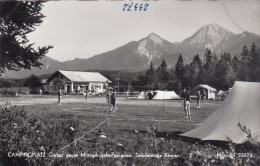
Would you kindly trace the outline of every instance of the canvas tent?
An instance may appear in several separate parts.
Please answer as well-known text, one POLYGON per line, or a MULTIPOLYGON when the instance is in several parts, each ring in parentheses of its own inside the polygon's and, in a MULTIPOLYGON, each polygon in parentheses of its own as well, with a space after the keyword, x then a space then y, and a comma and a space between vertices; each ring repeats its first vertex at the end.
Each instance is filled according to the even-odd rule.
POLYGON ((137 99, 146 99, 145 94, 143 91, 138 95, 137 99))
POLYGON ((208 86, 210 85, 199 84, 195 89, 197 90, 200 89, 204 89, 208 92, 207 93, 208 98, 206 99, 211 99, 215 100, 215 95, 216 89, 212 87, 208 86))
POLYGON ((152 98, 156 100, 167 99, 179 99, 179 96, 173 91, 158 91, 160 90, 156 91, 155 90, 156 94, 156 95, 152 98))
POLYGON ((201 139, 202 140, 212 140, 227 141, 227 137, 231 139, 235 143, 242 143, 247 140, 247 136, 244 132, 243 133, 238 125, 239 122, 242 126, 246 126, 249 130, 250 128, 253 138, 258 136, 257 140, 260 141, 260 100, 259 102, 260 96, 260 83, 246 82, 240 82, 236 81, 234 85, 232 90, 228 95, 226 99, 219 108, 217 108, 215 112, 201 125, 197 128, 181 135, 183 136, 201 139))

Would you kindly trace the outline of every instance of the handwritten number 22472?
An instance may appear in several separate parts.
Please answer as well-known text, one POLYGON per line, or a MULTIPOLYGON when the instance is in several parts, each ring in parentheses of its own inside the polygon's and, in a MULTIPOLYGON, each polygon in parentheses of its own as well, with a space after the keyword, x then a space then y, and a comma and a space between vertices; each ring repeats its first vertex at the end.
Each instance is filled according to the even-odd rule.
POLYGON ((146 3, 146 4, 141 3, 140 5, 137 3, 133 4, 133 2, 130 4, 124 4, 123 9, 123 11, 133 11, 131 10, 136 11, 138 11, 139 8, 139 11, 146 11, 148 6, 150 5, 146 3))

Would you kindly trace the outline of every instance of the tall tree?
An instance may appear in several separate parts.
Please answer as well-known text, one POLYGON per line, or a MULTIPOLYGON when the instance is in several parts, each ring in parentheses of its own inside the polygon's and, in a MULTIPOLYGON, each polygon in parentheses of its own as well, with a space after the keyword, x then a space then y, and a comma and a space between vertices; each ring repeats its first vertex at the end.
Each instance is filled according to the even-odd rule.
POLYGON ((194 56, 193 59, 192 63, 196 63, 201 69, 202 65, 202 61, 199 55, 200 54, 198 54, 194 56))
POLYGON ((191 85, 194 86, 199 83, 199 74, 201 70, 202 66, 202 62, 199 56, 200 55, 195 55, 193 58, 193 60, 189 66, 187 72, 188 70, 189 79, 188 79, 191 85))
POLYGON ((226 55, 222 54, 220 60, 217 62, 216 67, 218 70, 215 71, 215 86, 219 89, 223 89, 221 88, 227 89, 232 86, 234 82, 236 77, 235 78, 235 73, 232 67, 230 62, 227 59, 227 53, 226 55))
POLYGON ((245 44, 242 50, 241 56, 241 60, 244 62, 248 62, 249 60, 249 53, 248 49, 246 45, 245 44))
POLYGON ((155 73, 156 75, 153 64, 152 62, 150 65, 150 68, 146 71, 146 75, 147 81, 148 83, 152 84, 155 78, 155 73))
POLYGON ((29 87, 32 93, 37 93, 37 88, 40 88, 42 85, 41 80, 38 76, 34 75, 31 75, 29 78, 25 79, 24 84, 25 86, 29 87))
POLYGON ((213 50, 212 59, 213 64, 216 64, 218 61, 218 57, 216 53, 215 54, 215 50, 214 52, 213 50))
POLYGON ((238 58, 236 54, 232 60, 231 64, 236 76, 236 80, 242 80, 242 79, 241 73, 242 75, 241 71, 242 72, 241 68, 242 70, 241 62, 239 58, 238 58))
POLYGON ((260 64, 259 65, 258 57, 259 53, 258 55, 258 50, 256 45, 255 44, 254 42, 251 46, 249 56, 250 57, 249 60, 249 76, 250 81, 256 81, 259 77, 258 69, 260 64))
POLYGON ((42 65, 39 60, 46 55, 48 51, 52 46, 43 47, 36 49, 33 46, 28 40, 27 35, 35 30, 35 26, 40 25, 43 21, 44 16, 41 12, 42 8, 42 2, 38 1, 37 2, 31 1, 4 1, 0 3, 0 74, 6 72, 6 70, 11 70, 30 69, 33 67, 39 67, 42 65))
POLYGON ((167 69, 167 65, 164 59, 163 59, 161 64, 161 68, 164 73, 167 69))
POLYGON ((214 83, 214 78, 215 66, 213 58, 213 55, 210 49, 206 49, 204 57, 204 66, 203 66, 204 68, 206 84, 210 84, 214 83))
POLYGON ((12 87, 12 82, 10 80, 6 79, 0 78, 0 88, 4 88, 4 90, 8 90, 7 89, 12 87))
POLYGON ((256 80, 254 80, 259 82, 260 80, 260 48, 258 48, 256 59, 255 62, 256 60, 255 64, 256 62, 256 80))
POLYGON ((159 71, 161 72, 160 75, 161 77, 160 76, 161 82, 166 83, 169 81, 169 72, 167 70, 167 65, 164 59, 163 59, 161 64, 160 67, 161 70, 159 71))
POLYGON ((249 67, 250 57, 248 49, 246 45, 245 44, 242 50, 241 57, 242 64, 241 62, 241 68, 243 71, 243 73, 241 75, 241 79, 244 81, 249 81, 250 79, 249 72, 250 74, 249 67))
POLYGON ((183 80, 184 70, 184 64, 183 59, 181 53, 180 55, 177 62, 175 66, 175 78, 179 80, 183 80))

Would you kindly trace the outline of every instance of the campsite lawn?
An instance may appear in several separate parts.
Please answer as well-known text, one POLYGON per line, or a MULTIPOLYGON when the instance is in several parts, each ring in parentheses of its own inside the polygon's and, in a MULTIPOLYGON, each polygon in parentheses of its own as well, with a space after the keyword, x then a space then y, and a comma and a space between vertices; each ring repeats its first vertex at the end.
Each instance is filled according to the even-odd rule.
POLYGON ((191 115, 192 119, 186 119, 183 110, 182 100, 142 100, 130 99, 126 102, 124 97, 118 97, 117 100, 118 112, 109 114, 109 110, 111 106, 106 104, 105 97, 89 97, 87 101, 83 96, 63 96, 61 105, 57 104, 57 96, 51 95, 42 96, 36 95, 31 96, 23 96, 12 98, 0 98, 0 104, 3 105, 8 100, 14 105, 22 106, 30 115, 39 117, 45 119, 58 121, 62 119, 71 118, 79 120, 80 124, 76 137, 80 137, 109 117, 109 126, 108 122, 100 127, 104 132, 115 140, 124 138, 125 143, 131 140, 135 130, 145 133, 150 126, 158 126, 158 137, 166 137, 167 134, 174 139, 179 139, 177 134, 188 131, 197 127, 204 122, 207 117, 221 104, 217 101, 209 101, 206 104, 202 103, 201 109, 196 109, 196 101, 191 102, 191 115))
MULTIPOLYGON (((8 97, 0 97, 0 105, 4 105, 7 102, 11 102, 12 107, 19 112, 23 107, 28 116, 24 125, 27 126, 27 120, 37 118, 29 123, 42 125, 32 129, 34 125, 30 127, 29 135, 36 145, 32 145, 29 141, 28 146, 36 146, 35 149, 42 147, 49 149, 53 149, 58 152, 68 154, 85 152, 88 154, 98 153, 103 154, 107 153, 111 154, 116 153, 130 155, 133 157, 120 159, 108 158, 100 160, 93 158, 85 158, 68 160, 65 158, 59 159, 46 158, 43 160, 37 158, 33 161, 41 165, 46 162, 49 166, 53 162, 71 165, 80 165, 84 164, 95 165, 115 165, 115 162, 129 163, 125 165, 133 165, 133 163, 140 165, 189 165, 194 162, 208 164, 215 161, 215 165, 226 163, 233 164, 232 160, 216 160, 216 153, 227 151, 206 144, 195 144, 187 139, 179 136, 179 134, 192 130, 202 124, 216 109, 221 103, 221 101, 208 101, 208 103, 202 103, 201 108, 197 110, 195 100, 191 104, 191 115, 192 119, 186 119, 183 110, 182 100, 138 100, 132 98, 126 102, 124 97, 118 97, 116 102, 118 107, 118 112, 110 114, 110 105, 106 104, 105 97, 99 97, 89 96, 87 101, 84 96, 67 95, 62 97, 62 105, 57 104, 57 95, 27 95, 10 98, 8 97), (135 154, 147 153, 154 154, 165 154, 180 155, 176 158, 142 158, 134 157, 135 154), (43 138, 48 142, 43 142, 37 146, 38 140, 32 139, 40 133, 46 135, 50 132, 49 138, 43 138), (104 121, 107 121, 94 130, 91 130, 104 121), (99 132, 102 132, 105 138, 102 138, 99 132), (90 131, 90 133, 86 135, 90 131)), ((17 117, 9 124, 14 125, 21 117, 17 117)), ((27 150, 27 141, 23 145, 19 145, 27 150)), ((16 131, 16 125, 11 131, 16 131)), ((12 142, 9 142, 12 150, 12 142)), ((10 115, 20 115, 15 113, 10 115)), ((20 130, 26 132, 28 130, 20 130)))

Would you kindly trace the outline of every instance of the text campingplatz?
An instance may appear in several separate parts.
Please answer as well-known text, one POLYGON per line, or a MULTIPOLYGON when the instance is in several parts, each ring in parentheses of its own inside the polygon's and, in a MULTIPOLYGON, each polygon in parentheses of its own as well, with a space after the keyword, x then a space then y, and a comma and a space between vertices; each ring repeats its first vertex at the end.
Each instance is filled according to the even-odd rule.
POLYGON ((179 156, 180 155, 164 153, 163 154, 155 153, 157 154, 147 153, 141 153, 129 154, 111 153, 103 153, 105 154, 99 153, 92 153, 94 154, 88 153, 83 153, 85 152, 77 153, 72 153, 74 154, 68 153, 58 153, 48 152, 50 153, 42 152, 8 152, 8 157, 12 157, 39 158, 81 158, 130 158, 134 157, 139 158, 178 158, 179 156))

